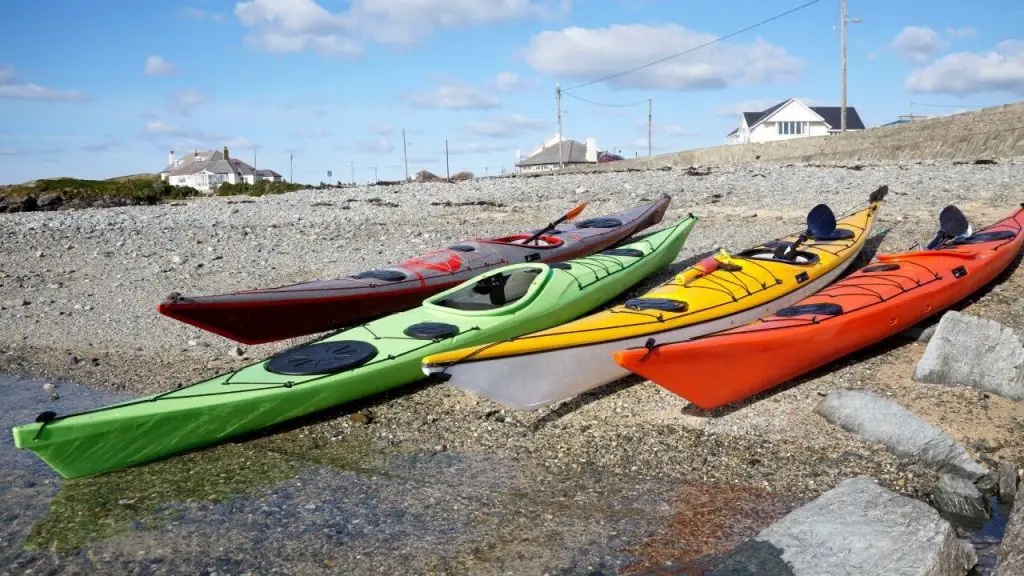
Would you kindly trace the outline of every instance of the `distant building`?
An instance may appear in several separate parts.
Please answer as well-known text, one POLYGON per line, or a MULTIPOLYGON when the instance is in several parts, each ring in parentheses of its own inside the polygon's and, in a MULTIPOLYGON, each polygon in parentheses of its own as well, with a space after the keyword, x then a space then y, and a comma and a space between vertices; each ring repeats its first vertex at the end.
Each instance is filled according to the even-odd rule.
MULTIPOLYGON (((559 135, 555 134, 523 158, 517 150, 516 172, 529 173, 556 170, 560 168, 559 153, 559 135)), ((598 162, 599 152, 594 138, 588 138, 585 144, 575 140, 562 138, 561 147, 561 164, 566 166, 582 164, 593 164, 598 162)))
POLYGON ((929 117, 925 116, 916 115, 910 114, 912 115, 904 115, 898 116, 898 119, 881 125, 882 127, 902 124, 909 123, 919 120, 927 119, 929 117))
POLYGON ((176 159, 174 151, 170 151, 168 164, 160 173, 161 179, 174 186, 190 186, 203 192, 214 193, 219 186, 225 183, 237 184, 243 182, 251 184, 261 180, 282 181, 281 175, 271 170, 257 170, 243 161, 229 156, 228 148, 224 147, 222 151, 195 151, 191 154, 176 159))
MULTIPOLYGON (((810 107, 798 100, 792 98, 759 112, 745 112, 740 115, 740 126, 726 136, 726 144, 758 143, 813 136, 824 136, 841 132, 841 107, 810 107)), ((847 131, 865 130, 865 127, 856 109, 847 105, 847 131)))

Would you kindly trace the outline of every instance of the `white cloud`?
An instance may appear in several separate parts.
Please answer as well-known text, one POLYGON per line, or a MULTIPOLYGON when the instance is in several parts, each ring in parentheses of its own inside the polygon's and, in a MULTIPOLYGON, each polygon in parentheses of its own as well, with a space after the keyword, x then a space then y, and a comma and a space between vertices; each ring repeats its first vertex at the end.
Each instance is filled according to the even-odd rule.
POLYGON ((154 120, 146 123, 144 129, 144 136, 155 137, 182 138, 188 139, 195 142, 204 142, 224 140, 224 136, 196 129, 187 128, 172 124, 168 124, 161 120, 154 120))
POLYGON ((302 130, 295 133, 294 136, 297 138, 307 139, 314 138, 323 138, 331 136, 324 128, 319 128, 314 130, 302 130))
POLYGON ((11 147, 4 146, 0 146, 0 156, 10 156, 23 155, 27 153, 23 149, 11 147))
MULTIPOLYGON (((716 39, 715 35, 696 31, 674 24, 653 25, 627 24, 594 29, 571 27, 558 31, 545 31, 533 36, 524 51, 525 60, 536 71, 574 80, 587 81, 633 68, 716 39)), ((796 80, 803 68, 803 60, 793 57, 783 48, 759 39, 750 44, 718 43, 665 62, 608 80, 609 85, 616 88, 635 88, 681 90, 723 87, 734 84, 755 84, 796 80)))
POLYGON ((519 136, 525 130, 543 129, 548 123, 539 120, 527 117, 521 114, 512 114, 508 116, 485 121, 475 121, 467 124, 467 129, 471 132, 478 135, 496 138, 511 138, 519 136))
POLYGON ((498 73, 494 78, 487 81, 486 84, 491 89, 503 92, 511 92, 521 90, 526 87, 529 83, 525 80, 519 77, 516 73, 508 71, 504 71, 498 73))
POLYGON ((173 75, 179 73, 178 69, 171 63, 158 55, 151 55, 146 59, 145 68, 145 73, 149 75, 173 75))
POLYGON ((109 137, 104 140, 99 142, 81 147, 82 151, 93 153, 98 153, 110 151, 112 149, 121 145, 114 137, 109 137))
POLYGON ((1024 95, 1024 40, 1008 40, 1000 43, 990 52, 983 54, 964 52, 947 55, 925 68, 913 71, 908 77, 905 83, 905 89, 911 92, 930 93, 945 93, 959 95, 987 92, 1004 91, 1019 95, 1024 95))
POLYGON ((0 66, 0 98, 15 99, 77 102, 88 101, 88 97, 85 93, 77 90, 60 90, 48 88, 34 84, 21 84, 15 83, 15 71, 13 65, 0 66))
POLYGON ((452 80, 443 83, 435 89, 427 91, 416 91, 406 94, 406 99, 413 105, 419 108, 433 108, 458 110, 479 109, 494 109, 500 107, 500 102, 494 95, 476 86, 452 80))
MULTIPOLYGON (((550 0, 493 0, 486 2, 479 0, 352 0, 346 11, 333 13, 313 0, 249 0, 236 3, 234 14, 248 30, 246 41, 258 49, 270 52, 294 52, 311 51, 324 56, 353 57, 364 54, 363 41, 367 40, 392 45, 409 45, 432 35, 439 29, 456 29, 534 17, 545 17, 553 13, 550 0)), ((561 11, 567 11, 569 2, 562 0, 561 11)))
POLYGON ((682 126, 674 124, 665 124, 667 125, 655 126, 656 133, 671 138, 690 137, 696 135, 696 132, 690 131, 683 128, 682 126))
POLYGON ((189 116, 192 110, 199 105, 208 101, 209 97, 205 94, 196 90, 188 89, 176 93, 172 95, 167 107, 172 113, 182 116, 189 116))
POLYGON ((186 7, 182 7, 179 12, 183 17, 198 21, 208 21, 216 23, 222 23, 226 22, 227 18, 225 14, 217 12, 211 12, 197 7, 190 6, 186 7))
POLYGON ((390 134, 394 132, 394 128, 388 125, 384 125, 378 124, 370 127, 369 130, 372 133, 380 135, 386 135, 390 134))
POLYGON ((972 37, 976 35, 976 31, 973 27, 969 26, 965 26, 958 28, 947 28, 946 31, 947 36, 954 38, 965 38, 972 37))
POLYGON ((385 154, 393 152, 395 150, 395 146, 387 138, 381 137, 373 139, 358 141, 356 144, 357 148, 364 152, 375 154, 385 154))
POLYGON ((927 63, 939 52, 945 48, 947 44, 940 38, 938 33, 928 27, 905 26, 896 36, 889 45, 899 56, 903 61, 911 65, 919 65, 927 63))
POLYGON ((262 145, 254 144, 244 137, 237 136, 224 142, 223 146, 229 148, 229 155, 231 149, 243 149, 247 150, 258 149, 262 149, 262 145))

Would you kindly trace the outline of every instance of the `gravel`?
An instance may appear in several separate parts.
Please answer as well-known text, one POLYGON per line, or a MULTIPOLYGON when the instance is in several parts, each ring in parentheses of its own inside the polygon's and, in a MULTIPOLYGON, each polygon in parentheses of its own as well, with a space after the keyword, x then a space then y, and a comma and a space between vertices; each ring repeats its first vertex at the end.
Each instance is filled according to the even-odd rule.
MULTIPOLYGON (((932 238, 940 209, 955 202, 978 228, 1003 216, 1019 203, 1024 160, 983 166, 938 162, 866 165, 861 169, 770 164, 712 169, 709 175, 689 175, 683 170, 570 175, 302 192, 257 198, 204 198, 164 205, 0 215, 0 371, 52 382, 76 382, 119 393, 151 393, 235 368, 303 340, 246 347, 156 314, 155 307, 168 293, 217 293, 337 276, 385 265, 470 236, 491 236, 533 229, 588 199, 587 216, 627 208, 665 192, 674 197, 663 226, 692 212, 701 218, 678 260, 690 262, 721 246, 735 251, 801 229, 808 209, 823 201, 837 213, 860 208, 878 185, 888 184, 891 192, 881 211, 871 249, 899 251, 932 238)), ((1011 401, 970 390, 914 383, 910 377, 924 347, 907 339, 875 347, 736 406, 705 413, 661 388, 633 376, 536 413, 511 412, 443 385, 421 383, 351 406, 293 432, 328 443, 355 436, 404 452, 508 459, 526 471, 516 493, 544 492, 556 484, 571 493, 585 493, 600 479, 617 492, 644 492, 650 518, 661 518, 675 505, 674 485, 747 486, 766 496, 784 495, 798 502, 814 498, 850 476, 868 475, 888 488, 923 500, 938 479, 934 473, 825 422, 812 409, 831 390, 858 386, 892 398, 966 445, 981 437, 999 448, 985 455, 989 460, 1024 462, 1022 447, 1011 440, 1024 432, 1024 420, 1011 401)), ((546 545, 544 514, 535 523, 516 522, 514 505, 493 512, 527 538, 514 556, 531 560, 508 564, 504 551, 472 564, 473 573, 490 573, 507 567, 581 573, 602 562, 628 572, 611 547, 642 544, 648 525, 627 528, 617 521, 591 533, 583 551, 567 556, 546 545)), ((969 307, 970 313, 1024 329, 1024 283, 1015 275, 969 307)), ((492 504, 468 487, 446 489, 452 479, 433 481, 435 502, 457 496, 462 514, 488 515, 492 504)), ((461 536, 440 548, 414 547, 408 565, 427 566, 431 554, 474 556, 461 536)), ((501 521, 471 527, 481 539, 502 540, 501 521)), ((205 548, 231 545, 214 534, 193 537, 200 556, 205 548)), ((640 293, 671 276, 665 270, 629 292, 640 293)), ((353 544, 356 553, 371 559, 381 549, 353 544)), ((615 509, 611 494, 594 509, 615 509)), ((753 523, 744 532, 752 536, 767 525, 753 523)), ((536 507, 557 517, 557 506, 536 507)))

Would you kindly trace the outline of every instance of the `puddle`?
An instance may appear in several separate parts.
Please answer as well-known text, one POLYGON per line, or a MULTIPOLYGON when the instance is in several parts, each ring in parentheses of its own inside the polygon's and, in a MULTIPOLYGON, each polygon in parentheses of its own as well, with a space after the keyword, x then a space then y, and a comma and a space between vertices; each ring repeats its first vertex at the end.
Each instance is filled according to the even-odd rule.
POLYGON ((1012 506, 994 497, 988 497, 988 503, 990 511, 990 518, 980 523, 966 524, 961 523, 958 530, 975 548, 978 558, 977 564, 966 576, 994 576, 997 562, 997 555, 1009 520, 1009 516, 1012 506))

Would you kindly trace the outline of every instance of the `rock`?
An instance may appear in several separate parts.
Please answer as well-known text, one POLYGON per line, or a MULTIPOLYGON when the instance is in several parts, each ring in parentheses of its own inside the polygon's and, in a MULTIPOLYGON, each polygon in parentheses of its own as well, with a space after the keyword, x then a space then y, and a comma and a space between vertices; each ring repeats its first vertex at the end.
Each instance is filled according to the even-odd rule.
POLYGON ((986 468, 972 459, 963 446, 955 442, 942 430, 929 424, 898 404, 865 390, 838 390, 832 392, 818 404, 814 411, 832 423, 872 441, 881 443, 899 456, 915 459, 939 471, 960 476, 972 482, 988 474, 986 468))
POLYGON ((915 370, 914 379, 919 382, 955 386, 971 386, 1018 401, 1024 401, 1024 347, 1012 329, 993 320, 980 318, 950 310, 941 319, 935 332, 915 370))
POLYGON ((963 576, 975 565, 978 556, 968 542, 958 538, 952 525, 925 503, 887 490, 870 478, 856 477, 844 481, 815 500, 799 508, 727 554, 718 568, 710 574, 714 576, 768 575, 775 576, 839 576, 870 575, 931 576, 963 576))
POLYGON ((1024 506, 1018 505, 1011 510, 1009 519, 997 557, 996 576, 1015 576, 1024 574, 1024 506))
POLYGON ((44 391, 49 392, 53 392, 55 388, 55 387, 52 383, 46 382, 48 383, 44 383, 42 387, 44 391))
POLYGON ((932 496, 936 506, 939 510, 956 517, 972 519, 988 519, 989 515, 984 497, 974 483, 961 477, 943 474, 933 492, 932 496))
POLYGON ((51 193, 49 194, 45 194, 40 197, 37 202, 38 208, 41 210, 56 210, 63 203, 64 199, 60 194, 51 193))
POLYGON ((1017 467, 1007 462, 1003 462, 999 464, 998 473, 998 478, 999 494, 1000 500, 1007 504, 1011 504, 1014 502, 1017 489, 1018 477, 1017 467))
POLYGON ((170 257, 171 262, 175 264, 180 264, 185 260, 179 255, 175 254, 170 257))
POLYGON ((364 425, 372 423, 373 419, 372 414, 365 410, 354 413, 350 416, 350 421, 357 424, 362 424, 364 425))
POLYGON ((245 351, 242 347, 238 346, 233 346, 229 351, 229 356, 241 358, 245 355, 245 351))

